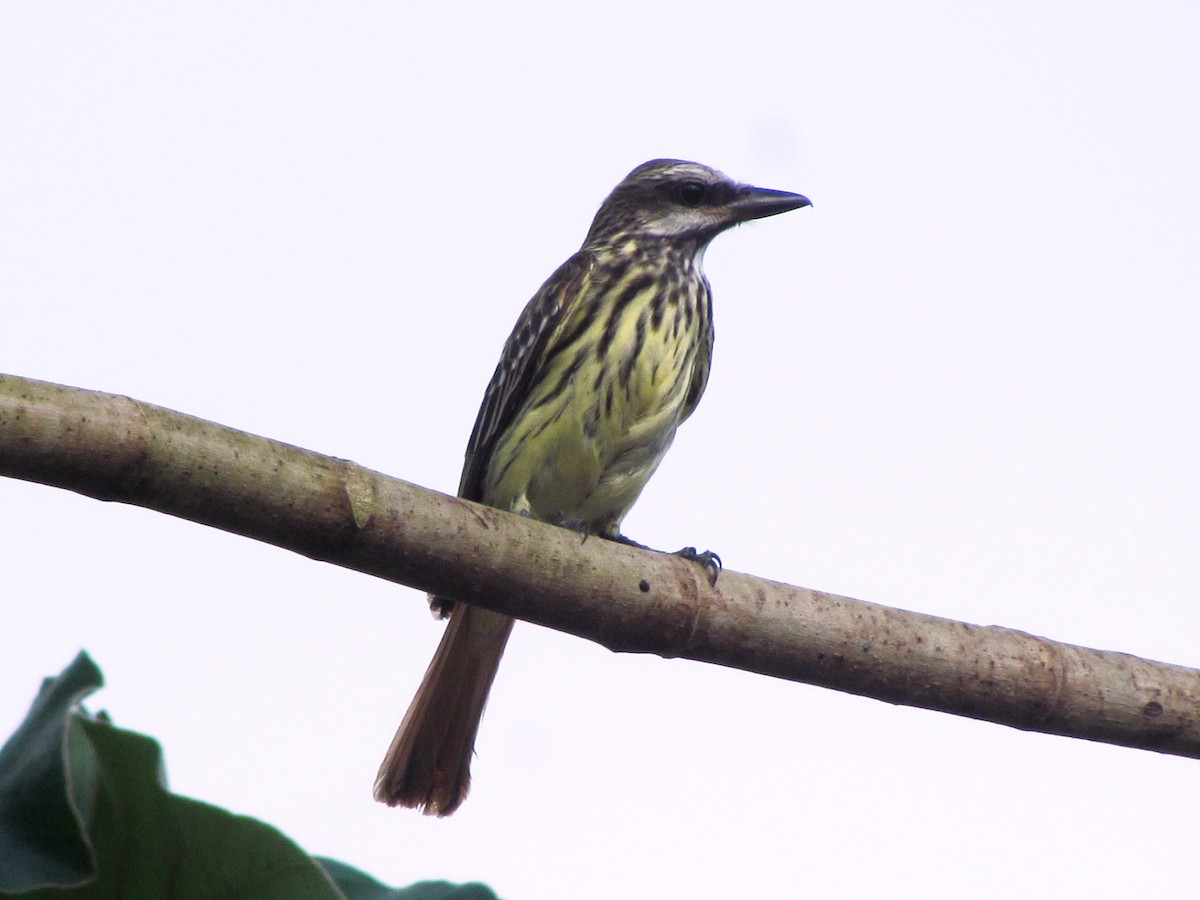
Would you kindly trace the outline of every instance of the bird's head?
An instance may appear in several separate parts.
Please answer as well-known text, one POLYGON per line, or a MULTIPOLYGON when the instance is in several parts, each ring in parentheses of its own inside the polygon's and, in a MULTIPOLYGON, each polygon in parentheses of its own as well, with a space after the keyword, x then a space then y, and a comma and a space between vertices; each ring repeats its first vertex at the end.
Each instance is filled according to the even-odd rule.
POLYGON ((694 242, 700 250, 720 232, 739 223, 811 205, 807 198, 798 194, 755 187, 736 182, 718 171, 698 163, 660 158, 640 165, 615 187, 598 211, 585 242, 585 247, 609 244, 628 238, 658 238, 694 242))

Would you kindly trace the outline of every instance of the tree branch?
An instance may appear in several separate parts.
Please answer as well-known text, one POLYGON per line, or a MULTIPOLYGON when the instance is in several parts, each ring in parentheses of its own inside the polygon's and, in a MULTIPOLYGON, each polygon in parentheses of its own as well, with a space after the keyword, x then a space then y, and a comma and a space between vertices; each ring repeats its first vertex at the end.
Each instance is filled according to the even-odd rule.
POLYGON ((880 699, 1044 732, 1200 758, 1200 671, 1042 639, 1008 628, 975 626, 724 571, 711 588, 698 567, 681 559, 594 539, 418 487, 356 465, 127 398, 0 375, 0 474, 69 489, 98 499, 135 504, 242 535, 375 576, 470 602, 595 641, 615 651, 645 652, 709 662, 880 699))

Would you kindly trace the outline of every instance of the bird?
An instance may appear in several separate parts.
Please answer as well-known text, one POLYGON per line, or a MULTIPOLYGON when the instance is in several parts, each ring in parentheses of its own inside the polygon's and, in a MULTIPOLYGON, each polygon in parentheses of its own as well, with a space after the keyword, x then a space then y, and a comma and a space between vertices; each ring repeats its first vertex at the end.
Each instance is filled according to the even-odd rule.
MULTIPOLYGON (((703 164, 675 159, 655 159, 636 167, 613 189, 598 209, 581 248, 555 271, 528 302, 511 332, 484 396, 468 443, 458 493, 460 497, 607 539, 637 544, 621 535, 620 525, 671 445, 678 426, 694 412, 708 381, 713 343, 711 288, 701 266, 710 240, 734 225, 812 205, 804 195, 744 185, 703 164)), ((441 817, 454 813, 467 795, 475 740, 487 698, 514 620, 484 608, 430 595, 431 610, 449 621, 439 646, 381 764, 374 787, 375 800, 441 817)), ((678 552, 701 563, 715 575, 719 557, 687 548, 678 552)))

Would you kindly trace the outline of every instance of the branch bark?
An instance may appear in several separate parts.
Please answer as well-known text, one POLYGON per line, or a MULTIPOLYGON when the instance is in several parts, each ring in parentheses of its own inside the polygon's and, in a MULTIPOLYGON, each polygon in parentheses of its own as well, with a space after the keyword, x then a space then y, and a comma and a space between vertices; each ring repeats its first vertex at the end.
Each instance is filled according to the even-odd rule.
POLYGON ((1070 645, 999 627, 969 625, 725 571, 711 588, 697 566, 678 558, 598 540, 427 490, 353 464, 124 397, 0 375, 0 474, 75 491, 102 500, 135 504, 239 534, 388 580, 469 602, 598 642, 615 651, 652 653, 719 664, 883 700, 986 720, 1012 727, 1200 758, 1200 670, 1070 645))

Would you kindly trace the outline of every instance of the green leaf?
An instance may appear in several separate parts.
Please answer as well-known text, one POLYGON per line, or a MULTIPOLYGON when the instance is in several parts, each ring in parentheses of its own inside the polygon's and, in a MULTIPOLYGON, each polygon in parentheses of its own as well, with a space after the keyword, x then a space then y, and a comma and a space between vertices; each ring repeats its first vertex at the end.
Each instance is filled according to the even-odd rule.
POLYGON ((84 652, 58 678, 46 679, 24 722, 0 751, 0 895, 28 898, 87 898, 91 900, 185 900, 227 897, 286 900, 497 900, 494 893, 484 885, 423 882, 404 889, 388 888, 358 870, 333 860, 314 860, 274 827, 167 791, 160 747, 151 738, 114 727, 103 715, 91 716, 80 701, 102 685, 101 672, 84 652))
POLYGON ((415 884, 405 888, 391 888, 383 885, 359 870, 335 860, 317 857, 317 861, 322 865, 348 900, 497 900, 497 896, 490 888, 478 883, 459 885, 444 881, 428 881, 415 884))
POLYGON ((236 896, 286 900, 338 900, 342 896, 320 867, 291 841, 264 823, 169 793, 165 788, 160 747, 150 738, 119 729, 79 708, 80 700, 103 684, 98 668, 82 653, 60 676, 45 682, 24 723, 0 751, 0 892, 33 898, 65 896, 84 898, 200 898, 236 896))
POLYGON ((98 877, 87 897, 204 898, 230 896, 335 900, 341 896, 307 854, 277 830, 253 818, 236 815, 201 802, 169 794, 163 782, 160 748, 152 739, 80 717, 80 732, 99 760, 97 813, 91 833, 100 863, 98 877))
MULTIPOLYGON (((46 678, 23 723, 0 750, 0 893, 18 893, 49 885, 71 886, 85 882, 95 870, 94 856, 82 829, 82 821, 91 815, 91 807, 86 798, 82 809, 75 808, 66 789, 68 712, 103 683, 100 671, 86 654, 81 652, 58 678, 46 678)), ((84 777, 91 760, 85 757, 72 760, 73 767, 84 777)))

